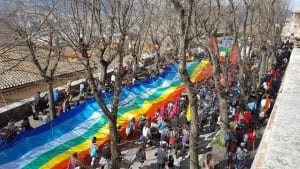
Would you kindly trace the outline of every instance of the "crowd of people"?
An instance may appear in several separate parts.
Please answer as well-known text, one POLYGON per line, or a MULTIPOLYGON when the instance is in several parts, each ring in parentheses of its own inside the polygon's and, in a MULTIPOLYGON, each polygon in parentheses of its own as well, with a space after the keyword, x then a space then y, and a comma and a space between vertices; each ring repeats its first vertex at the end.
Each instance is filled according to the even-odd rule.
MULTIPOLYGON (((248 98, 245 104, 241 104, 238 99, 232 99, 229 105, 229 111, 230 123, 227 131, 224 135, 224 140, 226 141, 227 153, 227 162, 228 168, 233 169, 243 169, 245 162, 246 157, 247 159, 247 154, 250 150, 254 150, 255 143, 256 139, 256 132, 261 126, 265 125, 265 121, 270 115, 272 111, 277 95, 281 82, 283 76, 289 60, 290 54, 290 48, 284 46, 280 55, 277 59, 276 63, 272 65, 271 69, 264 74, 260 80, 260 84, 257 90, 250 93, 248 98)), ((232 96, 233 97, 239 98, 240 93, 240 89, 238 85, 237 85, 232 87, 234 88, 232 96)))
MULTIPOLYGON (((256 138, 256 130, 265 125, 266 120, 271 114, 284 73, 288 63, 291 52, 291 47, 284 46, 280 52, 275 64, 261 77, 259 87, 255 91, 251 85, 248 89, 249 95, 244 103, 240 102, 241 98, 240 84, 237 82, 232 84, 230 96, 231 98, 228 104, 228 114, 230 121, 227 132, 224 135, 225 145, 227 148, 228 168, 240 169, 244 167, 244 161, 249 150, 254 149, 256 138)), ((149 117, 141 116, 138 121, 133 118, 126 129, 127 139, 132 139, 134 132, 138 133, 139 140, 143 143, 143 147, 155 145, 159 147, 157 150, 157 168, 165 168, 165 166, 172 168, 180 167, 180 161, 185 158, 188 158, 189 139, 190 131, 190 124, 186 117, 186 112, 188 104, 187 98, 184 93, 179 99, 171 102, 164 106, 163 110, 158 110, 154 117, 149 117), (168 153, 170 149, 172 153, 168 153)), ((197 97, 198 99, 200 119, 199 129, 203 130, 204 126, 207 126, 209 131, 214 131, 218 129, 217 120, 218 122, 218 101, 214 87, 200 85, 197 97)), ((254 84, 249 79, 245 79, 245 84, 254 84)), ((143 160, 139 160, 142 167, 143 160)), ((245 72, 245 77, 247 76, 247 72, 245 72)), ((210 155, 207 159, 211 159, 210 155)))
MULTIPOLYGON (((154 114, 154 116, 141 115, 138 120, 133 116, 125 130, 125 135, 122 135, 118 130, 118 143, 134 142, 138 141, 140 146, 136 153, 136 157, 130 161, 130 166, 135 162, 139 163, 138 165, 141 169, 145 160, 147 160, 145 151, 147 147, 158 147, 156 155, 157 159, 158 168, 163 168, 167 167, 176 169, 180 167, 183 160, 189 157, 188 151, 189 147, 190 123, 187 118, 188 99, 186 93, 182 93, 180 96, 166 104, 161 106, 154 114)), ((197 96, 199 107, 199 111, 206 115, 205 118, 201 118, 202 123, 200 124, 204 125, 208 123, 212 124, 217 122, 217 117, 212 120, 208 120, 212 109, 217 106, 215 91, 199 85, 199 92, 197 96)), ((99 150, 96 144, 96 138, 94 137, 91 142, 90 151, 90 156, 91 160, 90 167, 103 167, 108 165, 110 157, 103 158, 103 150, 99 150)), ((107 85, 112 85, 110 81, 107 85)), ((106 144, 108 148, 110 146, 106 144)))
MULTIPOLYGON (((247 152, 253 148, 256 140, 256 130, 265 124, 265 119, 269 117, 275 102, 282 78, 291 53, 289 47, 283 47, 281 53, 276 62, 261 78, 259 88, 255 91, 251 90, 251 86, 254 82, 245 79, 245 84, 250 84, 249 91, 249 96, 244 104, 239 101, 241 92, 240 85, 238 82, 232 83, 228 108, 228 114, 230 121, 227 132, 224 135, 225 144, 227 151, 227 164, 229 168, 241 169, 247 156, 247 152)), ((130 163, 138 162, 141 169, 147 159, 145 151, 147 147, 158 146, 156 154, 158 169, 170 168, 179 169, 183 160, 189 157, 188 151, 189 147, 190 127, 190 123, 187 118, 188 100, 186 94, 182 93, 180 97, 171 101, 157 110, 154 116, 150 116, 142 115, 137 121, 134 116, 130 121, 125 132, 127 136, 123 138, 121 133, 118 131, 118 143, 135 140, 136 139, 142 144, 136 153, 136 158, 130 163)), ((218 100, 215 88, 202 83, 196 85, 198 91, 197 96, 199 111, 199 129, 203 130, 205 125, 210 132, 218 130, 218 100)), ((63 93, 55 90, 53 94, 58 116, 83 102, 87 98, 88 89, 86 84, 82 82, 79 86, 79 100, 71 104, 73 96, 71 89, 71 82, 68 82, 63 93)), ((107 142, 100 151, 99 146, 96 144, 97 138, 93 137, 91 143, 89 152, 91 159, 90 166, 103 168, 108 165, 111 157, 110 147, 107 142)), ((50 121, 49 115, 47 112, 47 100, 38 92, 32 103, 33 117, 36 120, 41 120, 44 124, 50 121)), ((19 132, 32 129, 28 118, 24 118, 21 126, 17 127, 14 121, 10 121, 5 128, 5 133, 1 130, 1 139, 10 139, 19 132)), ((112 74, 111 79, 106 81, 97 83, 99 92, 108 92, 112 91, 116 76, 112 74)), ((71 158, 69 164, 69 169, 73 169, 84 165, 78 158, 75 152, 71 158)), ((208 169, 213 169, 215 165, 211 155, 209 153, 201 166, 208 169)), ((126 71, 131 70, 128 67, 126 71)), ((245 72, 245 77, 247 76, 247 72, 245 72)), ((134 83, 134 80, 128 83, 134 83)))
MULTIPOLYGON (((133 135, 138 135, 138 140, 142 145, 138 152, 142 151, 143 152, 146 147, 151 147, 153 146, 158 147, 156 154, 157 162, 157 169, 164 169, 165 167, 177 169, 181 167, 181 162, 185 159, 189 159, 189 153, 190 127, 190 123, 187 117, 188 100, 186 94, 182 93, 180 97, 171 101, 157 110, 154 117, 147 117, 144 115, 140 117, 137 122, 133 117, 126 129, 127 140, 133 139, 133 135)), ((217 118, 214 117, 215 107, 217 106, 215 90, 209 89, 203 86, 199 86, 199 91, 197 97, 198 98, 199 110, 203 115, 200 120, 199 127, 203 129, 205 124, 208 127, 209 132, 217 130, 216 129, 217 118)), ((144 160, 136 160, 140 163, 139 166, 143 166, 144 160)), ((141 153, 137 153, 136 159, 142 159, 139 155, 141 153)))
POLYGON ((1 143, 5 142, 4 143, 8 140, 12 139, 14 136, 20 132, 22 132, 33 129, 28 118, 29 117, 25 117, 20 125, 18 126, 15 121, 11 119, 8 123, 4 128, 0 130, 0 141, 1 143))

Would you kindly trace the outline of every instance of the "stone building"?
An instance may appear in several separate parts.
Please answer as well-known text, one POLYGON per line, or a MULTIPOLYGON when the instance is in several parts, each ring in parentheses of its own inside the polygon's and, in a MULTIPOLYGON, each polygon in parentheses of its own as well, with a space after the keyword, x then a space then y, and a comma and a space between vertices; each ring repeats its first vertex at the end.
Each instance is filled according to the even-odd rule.
POLYGON ((300 38, 300 10, 296 10, 292 11, 289 12, 291 12, 291 16, 288 18, 287 19, 284 28, 283 26, 282 36, 284 37, 297 38, 295 37, 300 38))

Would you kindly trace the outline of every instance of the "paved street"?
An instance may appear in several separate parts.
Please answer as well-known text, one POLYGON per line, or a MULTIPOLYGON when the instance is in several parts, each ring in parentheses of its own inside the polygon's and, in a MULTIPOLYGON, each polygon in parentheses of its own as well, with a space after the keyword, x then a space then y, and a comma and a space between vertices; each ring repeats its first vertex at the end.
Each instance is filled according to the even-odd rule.
MULTIPOLYGON (((135 144, 131 144, 127 147, 122 150, 123 159, 122 164, 122 168, 126 168, 131 161, 135 158, 135 154, 140 146, 142 145, 136 141, 135 144)), ((199 160, 202 161, 205 157, 206 159, 206 153, 210 152, 212 148, 207 147, 208 144, 213 138, 216 133, 214 132, 212 133, 205 134, 200 136, 199 149, 199 160)), ((157 147, 152 146, 154 147, 147 147, 146 150, 146 156, 147 160, 144 163, 144 167, 142 168, 149 169, 155 169, 156 167, 157 158, 156 158, 155 154, 157 150, 157 147)), ((182 163, 182 168, 189 168, 189 159, 186 157, 182 163)), ((134 162, 131 166, 132 169, 138 169, 139 162, 134 162)), ((172 150, 168 150, 168 155, 174 155, 174 153, 172 150)))
MULTIPOLYGON (((226 169, 227 167, 227 161, 226 152, 225 148, 221 148, 215 147, 213 148, 208 146, 208 145, 213 139, 216 133, 217 132, 207 133, 204 132, 204 134, 200 136, 199 149, 199 155, 198 157, 200 166, 203 162, 203 161, 208 153, 211 153, 215 162, 220 169, 226 169)), ((128 146, 122 150, 123 159, 122 164, 122 168, 125 169, 131 161, 135 158, 135 154, 140 146, 142 145, 136 142, 135 144, 128 144, 128 146)), ((257 140, 255 144, 254 150, 248 150, 247 156, 245 160, 245 164, 244 169, 250 169, 256 152, 265 129, 265 127, 264 126, 257 130, 257 140)), ((155 154, 157 150, 157 147, 147 147, 146 150, 146 155, 147 159, 144 164, 144 168, 147 169, 155 169, 156 167, 156 158, 155 154)), ((182 163, 182 168, 189 168, 189 160, 187 157, 182 163)), ((139 162, 134 162, 131 166, 132 169, 138 169, 139 162)), ((173 156, 174 152, 170 150, 169 149, 168 154, 173 156)), ((266 119, 267 123, 268 119, 266 119)))

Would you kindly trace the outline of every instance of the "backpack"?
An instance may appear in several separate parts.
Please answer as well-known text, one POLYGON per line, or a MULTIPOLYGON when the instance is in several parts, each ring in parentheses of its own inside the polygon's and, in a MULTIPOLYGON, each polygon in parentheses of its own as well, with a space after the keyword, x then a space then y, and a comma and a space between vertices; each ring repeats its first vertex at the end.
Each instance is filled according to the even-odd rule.
POLYGON ((224 135, 224 139, 226 142, 231 140, 230 135, 227 131, 224 135))
POLYGON ((168 161, 168 167, 173 167, 174 165, 174 160, 173 155, 170 155, 168 161))
POLYGON ((182 142, 185 143, 189 143, 189 135, 184 135, 182 138, 182 142))
POLYGON ((146 119, 141 120, 139 122, 139 127, 138 125, 139 129, 139 130, 143 130, 143 126, 144 127, 146 123, 146 119))
POLYGON ((125 132, 127 136, 130 134, 130 129, 131 131, 130 126, 129 126, 127 127, 125 132))
POLYGON ((125 132, 127 136, 131 134, 135 129, 134 123, 130 122, 127 127, 125 132))
POLYGON ((159 128, 159 130, 163 130, 164 129, 166 125, 164 123, 160 123, 159 128))
POLYGON ((163 129, 161 135, 162 138, 166 138, 169 137, 169 130, 167 129, 163 129))
POLYGON ((98 152, 97 151, 96 146, 92 145, 91 149, 90 150, 90 156, 93 157, 97 157, 98 156, 98 152))

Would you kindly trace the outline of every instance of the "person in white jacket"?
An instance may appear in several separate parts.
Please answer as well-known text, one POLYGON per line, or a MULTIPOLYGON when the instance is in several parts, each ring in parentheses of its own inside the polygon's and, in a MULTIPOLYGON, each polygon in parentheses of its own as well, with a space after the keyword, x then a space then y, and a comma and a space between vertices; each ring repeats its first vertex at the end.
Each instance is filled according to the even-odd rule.
POLYGON ((173 165, 174 163, 174 169, 180 169, 182 160, 183 160, 181 153, 180 149, 179 151, 178 149, 175 155, 173 165))
POLYGON ((150 138, 151 134, 150 129, 150 124, 148 120, 143 128, 142 132, 143 138, 142 142, 143 141, 144 143, 148 143, 147 142, 150 138))

